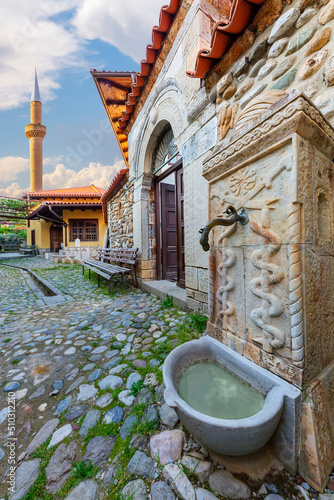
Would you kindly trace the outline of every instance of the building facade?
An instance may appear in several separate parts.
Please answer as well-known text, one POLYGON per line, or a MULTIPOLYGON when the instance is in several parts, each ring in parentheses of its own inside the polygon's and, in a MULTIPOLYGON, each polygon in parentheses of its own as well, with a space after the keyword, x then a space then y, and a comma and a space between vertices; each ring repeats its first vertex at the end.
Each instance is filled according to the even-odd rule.
MULTIPOLYGON (((144 279, 171 279, 186 287, 188 306, 207 313, 208 289, 208 256, 199 245, 199 231, 208 221, 208 183, 202 176, 203 163, 208 153, 225 141, 230 141, 236 131, 235 123, 243 124, 242 118, 245 109, 253 99, 272 91, 272 103, 293 89, 302 90, 307 97, 311 98, 330 121, 334 116, 332 38, 333 17, 331 3, 324 7, 321 2, 292 2, 256 0, 252 3, 239 0, 233 2, 213 0, 171 0, 169 5, 161 9, 159 25, 153 28, 151 44, 147 46, 146 59, 142 61, 139 74, 91 71, 129 170, 129 184, 133 185, 134 194, 133 215, 133 244, 140 250, 139 275, 144 279)), ((237 178, 234 191, 239 190, 237 178)), ((117 215, 117 207, 113 207, 112 212, 117 215)), ((109 226, 115 227, 114 220, 109 226)))
POLYGON ((172 0, 161 9, 159 24, 153 28, 151 41, 138 74, 91 71, 124 156, 134 193, 133 210, 133 245, 139 248, 139 275, 143 280, 162 279, 174 281, 186 290, 188 307, 209 314, 208 333, 230 348, 257 364, 283 378, 302 391, 303 401, 295 416, 295 439, 276 441, 276 449, 283 451, 285 465, 291 459, 290 471, 297 471, 318 491, 323 490, 333 466, 334 454, 333 382, 334 378, 333 251, 334 229, 333 209, 334 95, 334 2, 306 0, 254 0, 172 0), (226 230, 216 226, 211 232, 205 253, 199 242, 199 232, 210 220, 221 219, 229 205, 238 211, 245 209, 250 218, 243 231, 236 223, 226 230), (121 90, 117 78, 127 79, 121 90))

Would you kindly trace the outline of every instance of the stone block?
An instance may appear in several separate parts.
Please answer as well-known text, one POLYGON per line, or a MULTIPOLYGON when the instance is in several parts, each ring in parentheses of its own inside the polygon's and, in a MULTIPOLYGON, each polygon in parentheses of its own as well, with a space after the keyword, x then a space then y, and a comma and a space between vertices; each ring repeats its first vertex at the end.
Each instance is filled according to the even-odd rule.
POLYGON ((279 17, 282 11, 283 7, 283 0, 267 0, 260 8, 255 17, 253 21, 254 26, 257 34, 261 33, 268 27, 274 23, 279 17))
POLYGON ((154 269, 139 269, 138 272, 138 277, 144 279, 156 279, 156 270, 154 269))
POLYGON ((186 70, 189 71, 194 71, 196 63, 198 52, 201 50, 209 50, 210 48, 210 42, 201 36, 198 36, 197 40, 189 51, 186 57, 186 70))
POLYGON ((198 288, 200 292, 208 293, 208 270, 199 268, 198 271, 198 288))
POLYGON ((186 287, 189 288, 196 290, 198 290, 198 272, 197 268, 193 267, 186 267, 185 271, 186 279, 186 287))
POLYGON ((207 294, 202 292, 196 291, 195 294, 195 300, 199 301, 200 302, 207 303, 208 299, 208 295, 207 294))
POLYGON ((137 265, 139 270, 148 270, 155 269, 156 267, 156 261, 154 260, 138 260, 137 265))
POLYGON ((199 9, 196 14, 191 23, 187 31, 183 41, 183 57, 186 57, 194 44, 197 40, 200 37, 210 43, 211 38, 211 34, 210 19, 206 13, 199 9))
POLYGON ((195 311, 201 312, 202 310, 202 303, 195 300, 196 299, 187 298, 186 303, 187 307, 195 311))

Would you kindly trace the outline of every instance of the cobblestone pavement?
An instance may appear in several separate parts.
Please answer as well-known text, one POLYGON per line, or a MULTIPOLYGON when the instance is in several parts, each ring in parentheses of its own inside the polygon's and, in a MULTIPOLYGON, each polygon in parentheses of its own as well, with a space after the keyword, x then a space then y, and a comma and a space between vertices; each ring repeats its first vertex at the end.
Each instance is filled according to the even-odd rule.
MULTIPOLYGON (((210 459, 207 452, 183 429, 175 412, 163 402, 162 362, 173 347, 202 334, 205 323, 200 316, 187 314, 168 303, 126 285, 115 283, 112 295, 108 295, 106 286, 97 287, 95 279, 89 281, 82 273, 80 266, 56 265, 37 257, 8 262, 36 270, 38 274, 75 300, 52 307, 41 307, 19 270, 0 265, 0 355, 1 362, 0 437, 0 495, 11 500, 81 499, 166 500, 172 499, 207 500, 228 496, 232 498, 266 498, 273 500, 297 498, 318 498, 306 482, 299 485, 282 470, 280 464, 269 453, 253 458, 241 480, 210 459), (12 456, 19 464, 14 477, 10 468, 12 456), (15 406, 15 420, 11 415, 15 406)), ((238 472, 234 460, 227 467, 233 472, 238 472)))

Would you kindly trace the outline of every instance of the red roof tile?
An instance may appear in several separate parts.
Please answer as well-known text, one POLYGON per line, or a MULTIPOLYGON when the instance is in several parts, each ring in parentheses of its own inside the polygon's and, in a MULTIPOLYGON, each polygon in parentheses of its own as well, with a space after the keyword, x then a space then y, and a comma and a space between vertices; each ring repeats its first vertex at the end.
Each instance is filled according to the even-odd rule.
POLYGON ((32 192, 25 193, 31 198, 62 197, 68 198, 69 197, 76 197, 101 198, 101 197, 105 191, 104 189, 92 185, 88 186, 72 188, 63 188, 51 190, 32 192))
MULTIPOLYGON (((192 78, 205 78, 208 72, 221 58, 227 51, 236 39, 252 21, 259 6, 263 4, 266 0, 232 0, 231 5, 225 4, 225 14, 229 13, 228 17, 223 17, 215 26, 213 32, 209 49, 199 51, 196 60, 194 71, 188 71, 187 75, 192 78)), ((182 0, 170 0, 169 5, 163 6, 160 12, 159 25, 154 27, 152 31, 152 44, 146 46, 146 59, 141 61, 141 71, 133 74, 135 77, 131 85, 131 91, 127 95, 127 99, 125 103, 125 109, 122 109, 120 118, 111 122, 118 122, 115 132, 117 138, 125 136, 125 129, 135 108, 139 96, 140 96, 147 79, 155 63, 160 50, 180 4, 182 0)), ((127 147, 127 141, 126 143, 126 163, 128 166, 127 147)), ((101 74, 101 72, 91 71, 94 78, 94 74, 101 74)), ((121 74, 121 72, 117 73, 105 72, 111 75, 121 74)), ((121 143, 120 146, 124 156, 121 143)))
MULTIPOLYGON (((131 84, 131 91, 127 95, 127 99, 125 103, 125 110, 122 110, 122 114, 118 121, 118 127, 114 134, 124 134, 124 130, 130 118, 139 97, 146 82, 146 78, 149 74, 153 66, 177 11, 181 0, 170 0, 169 5, 162 6, 160 13, 159 25, 153 27, 152 34, 152 43, 146 46, 146 59, 141 61, 141 71, 136 73, 132 73, 134 78, 131 84)), ((90 71, 96 83, 96 78, 101 76, 103 72, 99 72, 94 69, 90 71)), ((120 75, 122 72, 104 72, 106 76, 120 75)), ((127 166, 128 164, 128 158, 125 159, 127 166)))
POLYGON ((265 0, 233 0, 229 17, 228 19, 224 18, 215 25, 211 40, 211 45, 209 49, 203 49, 198 52, 194 71, 187 71, 187 76, 194 78, 204 78, 213 65, 219 61, 235 40, 237 36, 241 34, 252 21, 259 5, 263 4, 265 0))

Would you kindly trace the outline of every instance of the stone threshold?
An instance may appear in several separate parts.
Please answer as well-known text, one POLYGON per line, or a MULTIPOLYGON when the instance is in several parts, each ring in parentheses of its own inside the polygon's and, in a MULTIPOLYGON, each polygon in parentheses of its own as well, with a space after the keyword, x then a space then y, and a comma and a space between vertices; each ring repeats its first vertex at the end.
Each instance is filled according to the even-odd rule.
POLYGON ((186 290, 181 288, 177 286, 175 282, 171 282, 166 280, 155 280, 145 281, 139 278, 138 277, 138 282, 141 289, 152 294, 164 299, 167 294, 173 297, 173 303, 179 305, 183 310, 187 310, 186 299, 186 290))

